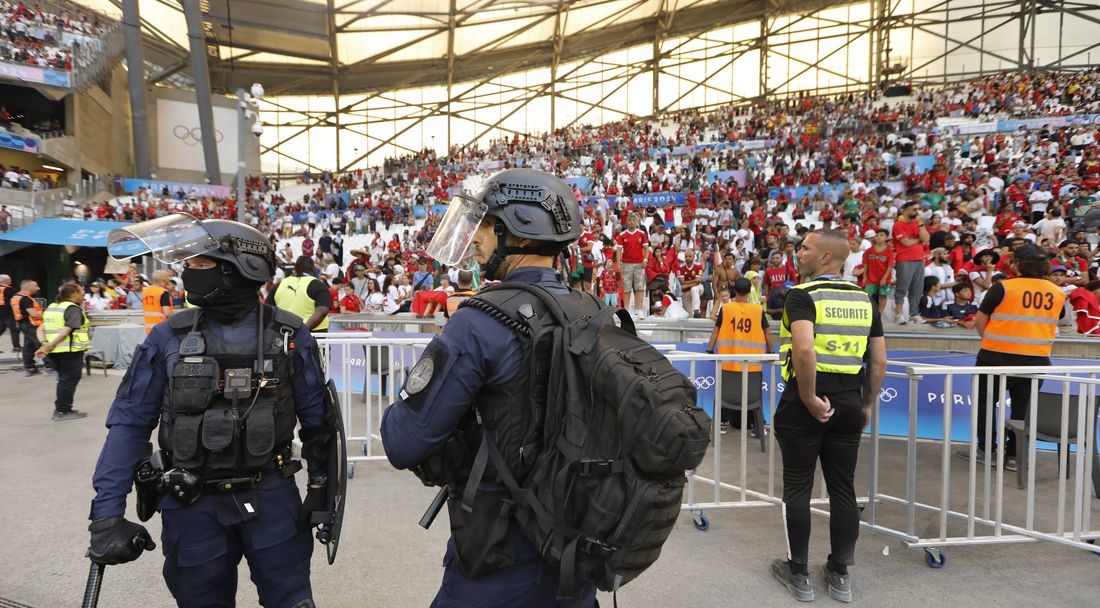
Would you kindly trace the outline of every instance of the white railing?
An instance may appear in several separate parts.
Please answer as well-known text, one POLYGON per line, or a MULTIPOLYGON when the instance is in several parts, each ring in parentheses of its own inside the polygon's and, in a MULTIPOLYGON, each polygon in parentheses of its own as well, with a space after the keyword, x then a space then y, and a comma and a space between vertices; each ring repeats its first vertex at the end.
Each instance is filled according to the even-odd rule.
MULTIPOLYGON (((877 400, 863 444, 857 483, 868 489, 858 501, 863 509, 863 527, 901 540, 906 546, 925 549, 929 566, 942 567, 945 557, 941 549, 948 546, 1051 541, 1100 553, 1100 546, 1092 544, 1100 532, 1092 527, 1091 513, 1100 506, 1100 469, 1095 463, 1099 364, 1054 369, 1045 367, 950 367, 891 362, 889 414, 899 426, 888 436, 882 432, 883 403, 877 400), (1017 487, 1005 486, 1005 442, 992 443, 994 423, 1000 438, 1012 424, 1028 438, 1017 442, 1021 456, 1017 487), (994 456, 981 463, 954 457, 954 448, 969 446, 971 455, 980 447, 977 439, 979 373, 987 384, 987 408, 985 453, 994 456), (918 383, 929 378, 943 379, 942 406, 933 424, 920 426, 918 383), (1005 409, 1007 378, 1023 378, 1032 388, 1028 411, 1033 414, 1013 423, 1005 409), (1057 480, 1048 479, 1052 452, 1038 441, 1038 432, 1052 423, 1039 420, 1055 400, 1061 403, 1056 459, 1057 480), (954 410, 972 403, 965 441, 951 441, 955 422, 954 410), (1044 381, 1061 385, 1057 393, 1039 393, 1044 381), (955 469, 964 469, 965 484, 958 486, 955 469)), ((771 425, 783 385, 776 355, 716 355, 660 349, 702 390, 714 389, 701 406, 710 407, 714 419, 711 451, 697 470, 689 472, 683 511, 692 512, 697 529, 709 528, 706 510, 779 507, 783 497, 777 490, 777 444, 771 425), (720 364, 734 362, 761 365, 760 407, 769 421, 756 431, 768 435, 763 441, 749 437, 749 408, 740 408, 740 426, 724 436, 719 424, 724 382, 741 373, 739 403, 750 403, 749 371, 722 373, 720 364)), ((403 383, 406 374, 430 340, 425 337, 398 339, 345 334, 318 334, 325 372, 337 379, 348 442, 362 442, 362 454, 348 457, 353 462, 384 460, 379 427, 382 415, 403 383)), ((828 516, 826 489, 818 474, 819 496, 810 502, 812 513, 828 516)))

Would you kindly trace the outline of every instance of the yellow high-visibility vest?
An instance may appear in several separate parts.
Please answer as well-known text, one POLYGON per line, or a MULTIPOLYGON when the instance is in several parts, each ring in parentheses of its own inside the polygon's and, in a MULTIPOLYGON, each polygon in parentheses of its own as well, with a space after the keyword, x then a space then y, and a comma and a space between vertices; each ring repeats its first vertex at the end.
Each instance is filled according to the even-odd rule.
MULTIPOLYGON (((308 296, 308 287, 311 282, 320 280, 310 276, 292 276, 282 279, 275 292, 275 303, 277 307, 299 316, 303 321, 307 321, 314 313, 316 306, 315 302, 308 296)), ((329 319, 327 315, 314 330, 318 331, 327 329, 329 325, 329 319)))
MULTIPOLYGON (((858 374, 863 370, 873 315, 873 305, 868 295, 854 284, 844 281, 826 279, 797 285, 790 289, 807 291, 814 303, 816 312, 814 324, 814 346, 817 372, 848 374, 858 374)), ((789 381, 794 375, 790 326, 785 310, 780 330, 780 355, 783 379, 789 381)))
POLYGON ((43 314, 43 328, 47 343, 51 341, 66 327, 64 318, 66 310, 70 307, 76 307, 80 310, 82 317, 81 327, 72 331, 67 338, 56 345, 51 352, 55 353, 78 352, 87 350, 91 344, 89 332, 89 319, 81 307, 70 301, 50 304, 43 314))

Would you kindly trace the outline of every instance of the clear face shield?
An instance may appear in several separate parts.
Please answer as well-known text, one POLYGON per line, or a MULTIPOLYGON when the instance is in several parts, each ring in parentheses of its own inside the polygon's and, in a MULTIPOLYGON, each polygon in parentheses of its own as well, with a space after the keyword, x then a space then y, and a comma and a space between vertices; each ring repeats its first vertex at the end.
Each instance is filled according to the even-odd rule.
POLYGON ((139 255, 150 254, 156 259, 167 264, 177 263, 219 249, 220 245, 209 233, 199 220, 187 214, 179 213, 112 230, 109 234, 107 247, 109 255, 116 260, 125 260, 139 255))
POLYGON ((464 194, 458 194, 450 202, 447 210, 426 250, 427 255, 448 266, 455 266, 472 254, 471 246, 475 233, 486 216, 489 207, 480 201, 464 194))

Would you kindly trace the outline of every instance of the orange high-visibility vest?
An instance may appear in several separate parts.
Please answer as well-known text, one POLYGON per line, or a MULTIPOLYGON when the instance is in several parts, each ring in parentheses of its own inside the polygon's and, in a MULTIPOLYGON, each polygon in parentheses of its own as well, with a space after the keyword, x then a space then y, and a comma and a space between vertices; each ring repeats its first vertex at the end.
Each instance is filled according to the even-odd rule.
POLYGON ((162 295, 168 291, 160 286, 148 286, 143 289, 142 294, 142 304, 144 321, 146 333, 150 333, 153 327, 157 324, 167 319, 167 315, 163 312, 163 307, 161 304, 162 295))
POLYGON ((38 301, 26 293, 19 291, 11 299, 11 306, 13 311, 14 319, 18 322, 24 319, 22 312, 21 299, 25 297, 31 300, 34 309, 38 314, 37 318, 29 315, 27 319, 33 327, 39 327, 42 323, 42 314, 43 310, 38 301))
POLYGON ((0 309, 7 304, 5 296, 4 297, 5 289, 9 286, 0 285, 0 309))
MULTIPOLYGON (((733 301, 722 306, 721 313, 722 322, 717 336, 716 349, 717 354, 765 354, 767 344, 761 321, 763 314, 763 308, 760 304, 733 301)), ((742 363, 723 363, 722 368, 727 371, 742 371, 742 363)), ((761 372, 761 366, 749 364, 748 372, 761 372)))
POLYGON ((1056 333, 1057 324, 1062 312, 1066 295, 1055 285, 1046 279, 1026 278, 1007 279, 1002 283, 1005 293, 1003 300, 994 310, 984 332, 981 345, 982 349, 1011 354, 1050 357, 1056 333))
POLYGON ((457 291, 447 296, 445 310, 448 318, 455 312, 464 300, 472 296, 475 292, 471 290, 466 290, 462 291, 457 291))

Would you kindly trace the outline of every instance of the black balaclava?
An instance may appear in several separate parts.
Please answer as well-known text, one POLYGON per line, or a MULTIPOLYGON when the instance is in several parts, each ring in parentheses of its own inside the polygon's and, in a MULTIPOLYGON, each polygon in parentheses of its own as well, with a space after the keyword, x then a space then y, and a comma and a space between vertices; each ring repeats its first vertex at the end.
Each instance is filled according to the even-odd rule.
POLYGON ((259 304, 258 294, 259 284, 242 276, 232 264, 220 261, 216 267, 208 269, 198 269, 186 268, 182 274, 188 302, 196 306, 202 307, 206 316, 218 322, 229 322, 241 319, 259 304))

